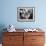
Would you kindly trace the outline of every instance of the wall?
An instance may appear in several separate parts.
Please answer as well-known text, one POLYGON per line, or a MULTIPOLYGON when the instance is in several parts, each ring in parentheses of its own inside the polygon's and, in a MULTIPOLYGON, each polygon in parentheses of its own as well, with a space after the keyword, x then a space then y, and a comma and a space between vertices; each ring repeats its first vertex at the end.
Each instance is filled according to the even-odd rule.
POLYGON ((6 26, 10 24, 12 24, 17 28, 23 28, 36 27, 41 27, 46 28, 46 20, 45 22, 46 18, 46 4, 45 6, 46 2, 45 0, 1 0, 1 11, 0 20, 0 24, 2 24, 6 26), (35 22, 18 22, 17 19, 17 7, 21 7, 19 6, 31 7, 35 7, 35 22))
POLYGON ((46 20, 45 22, 46 18, 46 11, 45 13, 46 9, 46 4, 45 6, 46 2, 45 0, 1 0, 1 9, 0 22, 0 26, 2 24, 6 26, 10 24, 12 24, 17 28, 27 28, 31 27, 29 28, 34 27, 42 27, 46 28, 46 20), (23 7, 21 6, 30 7, 35 7, 35 22, 18 22, 17 19, 17 7, 21 7, 19 6, 23 7))
POLYGON ((35 28, 39 27, 42 28, 46 33, 46 7, 45 3, 46 5, 46 0, 0 0, 0 32, 2 28, 3 26, 3 28, 9 26, 7 25, 12 24, 17 28, 23 28, 21 29, 26 28, 35 28), (19 6, 31 7, 35 7, 35 22, 18 22, 17 19, 17 14, 16 10, 17 12, 17 7, 21 7, 19 6))

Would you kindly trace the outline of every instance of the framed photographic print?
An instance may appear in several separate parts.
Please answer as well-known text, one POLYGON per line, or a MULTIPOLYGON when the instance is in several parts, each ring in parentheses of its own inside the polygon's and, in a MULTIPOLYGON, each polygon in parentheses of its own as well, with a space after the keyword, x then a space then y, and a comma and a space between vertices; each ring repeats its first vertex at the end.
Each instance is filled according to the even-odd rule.
POLYGON ((17 10, 17 19, 18 21, 27 22, 31 22, 35 21, 35 8, 33 7, 18 7, 17 10))

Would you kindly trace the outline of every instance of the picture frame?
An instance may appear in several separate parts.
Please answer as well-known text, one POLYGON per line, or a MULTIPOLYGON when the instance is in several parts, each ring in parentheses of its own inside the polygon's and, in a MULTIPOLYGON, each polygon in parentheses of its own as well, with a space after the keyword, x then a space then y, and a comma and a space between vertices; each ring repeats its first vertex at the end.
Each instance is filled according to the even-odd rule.
POLYGON ((18 7, 17 10, 17 21, 22 22, 34 22, 35 20, 35 7, 18 7))

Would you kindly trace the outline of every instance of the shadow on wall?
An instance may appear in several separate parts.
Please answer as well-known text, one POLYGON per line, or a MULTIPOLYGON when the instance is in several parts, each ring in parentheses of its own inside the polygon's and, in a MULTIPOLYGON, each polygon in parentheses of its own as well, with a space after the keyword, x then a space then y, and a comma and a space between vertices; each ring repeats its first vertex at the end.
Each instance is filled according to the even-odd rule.
POLYGON ((0 43, 2 43, 2 38, 3 34, 1 34, 7 30, 4 30, 4 28, 6 28, 4 24, 0 24, 0 43))

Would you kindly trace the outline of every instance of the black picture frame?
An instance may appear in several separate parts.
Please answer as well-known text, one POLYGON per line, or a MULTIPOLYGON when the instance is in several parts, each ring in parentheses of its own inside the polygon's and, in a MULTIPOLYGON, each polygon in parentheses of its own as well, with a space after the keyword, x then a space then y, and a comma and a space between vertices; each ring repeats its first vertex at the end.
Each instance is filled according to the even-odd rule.
POLYGON ((35 20, 35 7, 17 7, 17 21, 22 22, 34 22, 35 20))

